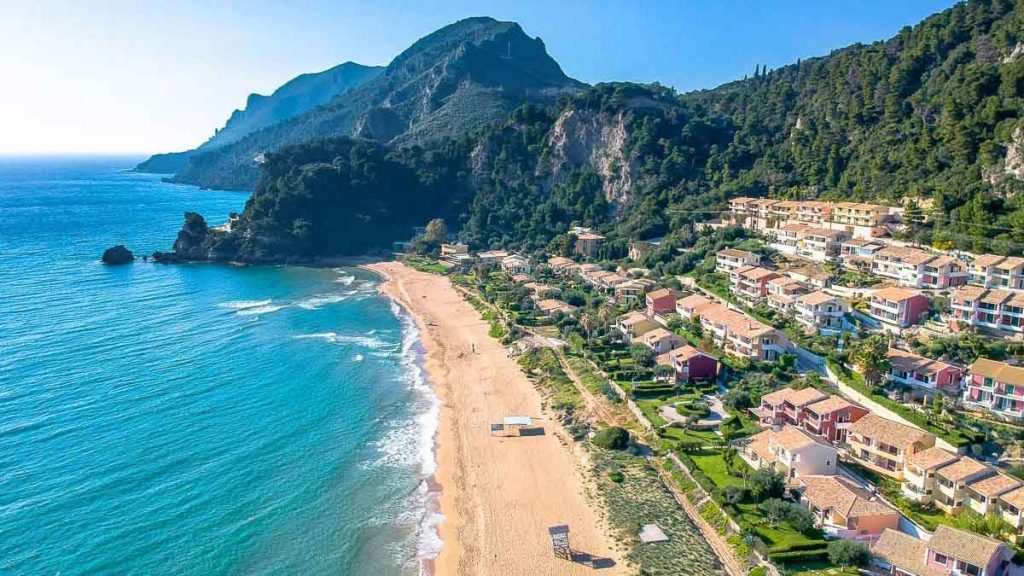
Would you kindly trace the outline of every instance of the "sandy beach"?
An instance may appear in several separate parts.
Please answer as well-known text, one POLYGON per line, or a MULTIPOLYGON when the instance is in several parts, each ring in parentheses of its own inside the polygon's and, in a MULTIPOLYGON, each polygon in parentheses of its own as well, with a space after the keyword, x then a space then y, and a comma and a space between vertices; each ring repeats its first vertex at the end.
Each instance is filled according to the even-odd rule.
POLYGON ((366 266, 387 278, 382 289, 416 317, 426 352, 426 370, 442 404, 437 443, 437 470, 435 479, 441 488, 440 508, 445 517, 438 530, 445 545, 433 566, 436 575, 595 574, 591 565, 574 564, 553 556, 547 529, 552 524, 570 524, 572 549, 612 560, 614 565, 596 573, 619 574, 627 572, 595 507, 602 505, 586 495, 587 481, 573 452, 553 433, 557 425, 541 408, 541 397, 513 359, 508 358, 501 344, 488 336, 488 326, 445 277, 419 272, 398 263, 389 262, 366 266), (489 424, 509 415, 529 415, 546 430, 542 436, 508 437, 491 436, 489 424))

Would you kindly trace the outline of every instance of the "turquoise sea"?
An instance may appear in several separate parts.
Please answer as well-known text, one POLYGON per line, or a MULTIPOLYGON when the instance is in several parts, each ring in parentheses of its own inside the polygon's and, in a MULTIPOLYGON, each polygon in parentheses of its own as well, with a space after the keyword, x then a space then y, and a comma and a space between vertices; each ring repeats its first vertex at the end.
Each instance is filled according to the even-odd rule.
POLYGON ((426 478, 432 473, 437 404, 420 370, 414 324, 378 292, 374 279, 360 270, 206 265, 161 266, 140 261, 131 266, 107 267, 97 261, 105 247, 121 242, 140 255, 171 246, 186 210, 200 211, 214 225, 242 207, 248 195, 165 184, 156 176, 124 172, 136 158, 0 158, 0 574, 417 574, 421 558, 437 548, 426 478))

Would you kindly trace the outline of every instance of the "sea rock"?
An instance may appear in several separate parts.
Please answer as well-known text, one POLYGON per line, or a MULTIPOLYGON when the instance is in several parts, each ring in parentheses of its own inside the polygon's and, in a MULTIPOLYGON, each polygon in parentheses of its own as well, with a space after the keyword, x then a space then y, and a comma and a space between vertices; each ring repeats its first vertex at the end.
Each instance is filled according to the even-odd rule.
POLYGON ((116 245, 104 251, 101 259, 104 264, 113 265, 119 265, 128 264, 134 261, 134 254, 123 245, 116 245))

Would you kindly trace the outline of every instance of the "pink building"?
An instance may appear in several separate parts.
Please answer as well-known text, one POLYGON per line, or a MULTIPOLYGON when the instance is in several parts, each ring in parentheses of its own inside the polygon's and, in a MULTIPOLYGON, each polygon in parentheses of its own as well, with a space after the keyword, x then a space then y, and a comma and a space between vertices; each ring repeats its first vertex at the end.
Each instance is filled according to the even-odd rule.
POLYGON ((891 348, 886 352, 890 365, 888 377, 893 382, 914 387, 930 394, 941 392, 950 396, 955 396, 959 394, 964 372, 961 368, 951 364, 934 360, 907 351, 891 348))
POLYGON ((667 288, 663 288, 649 293, 646 296, 647 315, 650 317, 661 314, 667 314, 675 311, 677 294, 672 290, 667 288))
POLYGON ((890 328, 901 329, 920 322, 930 306, 930 301, 928 297, 916 291, 893 287, 880 289, 871 294, 868 315, 890 328))
POLYGON ((862 542, 871 543, 878 539, 886 529, 897 530, 900 522, 900 513, 875 495, 843 476, 805 476, 798 480, 800 503, 806 506, 815 517, 816 525, 830 535, 862 542))
POLYGON ((1007 543, 941 524, 927 542, 888 528, 871 548, 877 572, 901 576, 969 575, 976 576, 1004 576, 1010 573, 1010 562, 1014 554, 1007 543))
POLYGON ((845 442, 847 430, 851 424, 868 414, 868 410, 860 406, 853 404, 838 396, 831 396, 826 399, 806 405, 803 409, 802 426, 805 430, 815 435, 837 444, 845 442))
POLYGON ((956 328, 959 323, 1002 334, 1024 334, 1024 293, 991 289, 974 286, 966 286, 954 292, 951 301, 951 327, 956 328))
POLYGON ((1024 368, 988 359, 980 358, 970 366, 964 394, 964 401, 967 405, 987 410, 997 415, 1012 419, 1021 419, 1024 415, 1024 368))
POLYGON ((787 424, 799 427, 804 417, 803 410, 805 406, 827 399, 828 395, 814 388, 809 387, 799 390, 791 388, 784 388, 762 396, 760 407, 755 412, 762 425, 773 426, 778 426, 787 424))
POLYGON ((718 360, 714 357, 701 351, 691 345, 685 345, 657 357, 657 364, 671 366, 675 369, 675 379, 680 382, 703 381, 714 380, 718 373, 718 360))

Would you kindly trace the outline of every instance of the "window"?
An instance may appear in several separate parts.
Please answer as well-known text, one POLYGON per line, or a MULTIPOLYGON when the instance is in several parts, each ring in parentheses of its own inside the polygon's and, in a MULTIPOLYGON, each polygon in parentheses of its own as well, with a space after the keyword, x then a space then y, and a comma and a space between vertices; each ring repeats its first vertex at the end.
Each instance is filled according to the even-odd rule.
POLYGON ((948 563, 948 558, 944 555, 937 553, 935 553, 934 558, 935 562, 939 563, 944 565, 948 563))

